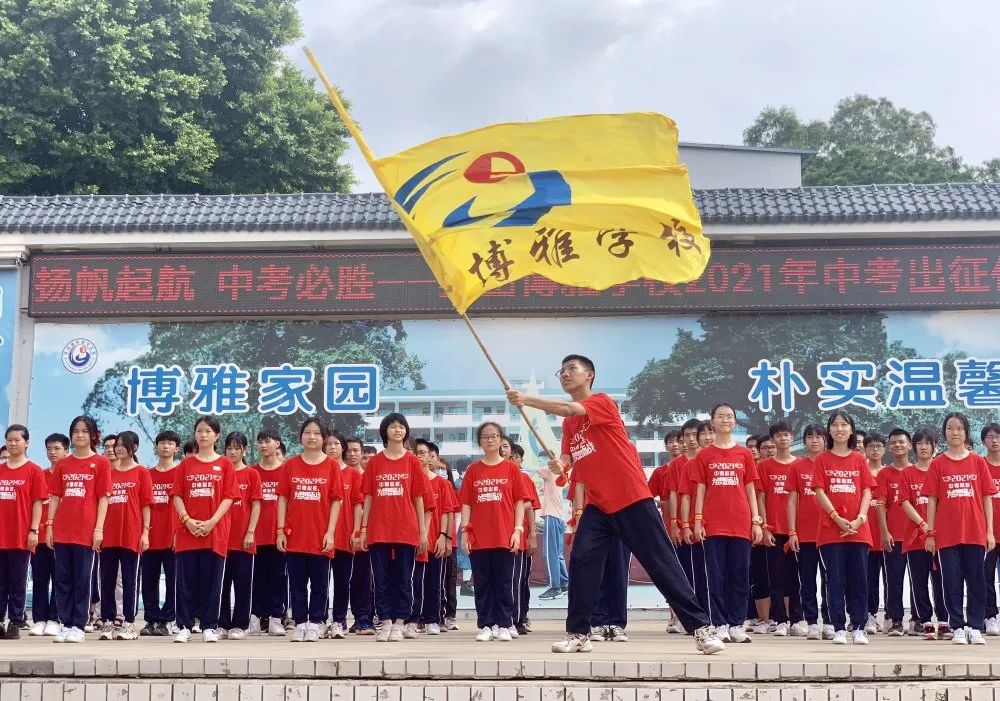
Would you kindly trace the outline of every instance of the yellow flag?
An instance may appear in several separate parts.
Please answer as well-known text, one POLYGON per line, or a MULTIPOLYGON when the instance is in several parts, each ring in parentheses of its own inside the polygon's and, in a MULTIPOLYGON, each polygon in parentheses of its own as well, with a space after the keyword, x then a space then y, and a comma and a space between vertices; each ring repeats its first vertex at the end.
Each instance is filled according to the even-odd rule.
POLYGON ((389 194, 407 215, 407 224, 431 270, 460 313, 464 312, 483 293, 535 273, 562 284, 600 290, 641 277, 680 284, 698 278, 708 262, 710 251, 693 198, 686 167, 678 163, 678 137, 675 122, 657 113, 561 117, 526 123, 502 124, 445 137, 372 162, 389 194))

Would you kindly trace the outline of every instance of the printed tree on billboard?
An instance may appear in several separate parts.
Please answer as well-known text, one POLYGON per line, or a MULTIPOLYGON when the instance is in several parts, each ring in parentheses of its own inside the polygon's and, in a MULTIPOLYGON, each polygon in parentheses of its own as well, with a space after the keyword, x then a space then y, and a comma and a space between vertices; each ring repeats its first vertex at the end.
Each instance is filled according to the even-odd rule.
MULTIPOLYGON (((258 413, 259 387, 256 374, 261 368, 278 367, 286 363, 296 367, 313 368, 316 382, 304 396, 317 408, 317 414, 346 435, 363 435, 364 419, 361 414, 326 414, 323 408, 323 368, 329 364, 373 363, 381 368, 381 389, 423 389, 422 362, 405 349, 406 334, 401 322, 355 320, 351 321, 237 321, 198 323, 154 323, 149 326, 149 351, 136 358, 118 363, 107 370, 84 401, 82 411, 102 418, 107 431, 115 431, 114 418, 127 416, 128 395, 126 381, 131 367, 179 366, 189 379, 192 367, 231 364, 249 373, 249 412, 225 414, 219 418, 224 433, 241 430, 253 442, 262 425, 276 429, 292 453, 298 448, 298 426, 308 414, 302 410, 286 415, 258 413)), ((169 416, 154 416, 144 410, 129 418, 129 423, 137 424, 151 443, 160 430, 173 429, 185 440, 190 439, 198 412, 189 405, 190 394, 185 391, 183 400, 169 416)))
POLYGON ((966 357, 965 353, 954 353, 941 358, 947 406, 924 409, 889 408, 885 402, 890 390, 885 364, 891 358, 904 361, 919 357, 917 351, 887 337, 884 313, 863 312, 839 314, 783 315, 706 315, 700 318, 701 334, 680 330, 667 358, 650 360, 630 382, 628 393, 635 420, 675 426, 695 414, 708 412, 715 403, 725 401, 735 408, 739 425, 748 433, 764 433, 770 424, 782 418, 790 423, 796 436, 809 423, 825 424, 828 413, 819 408, 817 365, 846 358, 873 362, 878 373, 869 384, 877 389, 878 403, 872 410, 852 405, 845 408, 856 420, 859 429, 886 433, 897 425, 911 430, 924 425, 939 431, 944 416, 950 411, 965 411, 970 417, 977 442, 979 426, 992 419, 989 410, 969 410, 954 398, 955 375, 954 360, 966 357), (775 365, 787 358, 808 383, 811 391, 795 396, 793 411, 786 411, 777 399, 769 411, 762 411, 759 403, 748 397, 753 383, 747 372, 763 359, 770 359, 775 365))

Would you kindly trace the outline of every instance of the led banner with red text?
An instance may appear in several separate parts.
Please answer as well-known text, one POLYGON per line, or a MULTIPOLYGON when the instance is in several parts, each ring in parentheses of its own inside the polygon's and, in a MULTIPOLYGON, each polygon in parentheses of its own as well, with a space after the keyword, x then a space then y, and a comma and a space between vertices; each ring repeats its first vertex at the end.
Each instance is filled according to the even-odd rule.
MULTIPOLYGON (((452 308, 417 251, 381 252, 339 252, 281 253, 66 255, 32 255, 29 315, 40 318, 79 317, 250 316, 313 314, 333 316, 382 315, 450 315, 452 308)), ((1000 288, 1000 244, 957 244, 940 246, 903 244, 869 246, 716 248, 702 278, 685 286, 640 280, 600 292, 563 286, 534 276, 489 293, 472 306, 473 313, 532 315, 567 313, 649 313, 679 311, 870 309, 951 309, 996 307, 1000 288)))

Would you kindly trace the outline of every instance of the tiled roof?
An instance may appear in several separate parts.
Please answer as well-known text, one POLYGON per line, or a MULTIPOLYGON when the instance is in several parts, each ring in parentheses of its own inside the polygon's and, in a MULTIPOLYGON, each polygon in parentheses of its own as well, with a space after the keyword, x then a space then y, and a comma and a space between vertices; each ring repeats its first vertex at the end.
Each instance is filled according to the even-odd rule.
MULTIPOLYGON (((354 229, 395 229, 401 226, 384 193, 350 194, 325 193, 285 195, 192 195, 0 197, 0 232, 108 232, 337 230, 354 229)), ((1000 184, 898 185, 811 187, 779 189, 735 189, 695 191, 695 196, 705 224, 719 224, 843 223, 940 220, 1000 219, 1000 184)))

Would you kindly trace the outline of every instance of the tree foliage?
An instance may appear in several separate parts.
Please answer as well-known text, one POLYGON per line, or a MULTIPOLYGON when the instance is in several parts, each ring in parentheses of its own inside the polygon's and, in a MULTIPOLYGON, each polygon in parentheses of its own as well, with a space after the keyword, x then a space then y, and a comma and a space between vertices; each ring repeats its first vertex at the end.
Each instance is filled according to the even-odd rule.
MULTIPOLYGON (((406 335, 401 322, 358 321, 245 321, 209 323, 154 323, 150 325, 148 351, 136 358, 120 362, 107 370, 84 401, 82 411, 100 418, 111 426, 127 414, 127 393, 124 381, 130 366, 152 367, 158 364, 177 365, 186 370, 195 365, 233 363, 251 372, 249 404, 253 411, 246 414, 230 414, 220 418, 224 432, 242 430, 252 441, 264 423, 279 431, 287 446, 298 445, 298 426, 306 416, 302 412, 288 416, 260 415, 255 410, 258 398, 256 372, 261 368, 285 363, 314 368, 317 379, 308 397, 319 409, 323 419, 346 435, 363 435, 364 420, 361 414, 338 414, 331 416, 323 414, 322 371, 327 364, 354 363, 374 363, 381 366, 381 389, 423 389, 422 362, 405 350, 406 335)), ((186 403, 170 416, 155 417, 142 413, 132 419, 151 443, 158 431, 172 429, 185 439, 191 436, 197 414, 186 403)))
POLYGON ((337 162, 347 146, 346 131, 326 99, 300 71, 289 63, 280 50, 301 34, 294 0, 0 0, 0 193, 15 194, 200 192, 213 193, 344 191, 354 182, 348 166, 337 162))
POLYGON ((998 166, 995 158, 978 168, 964 164, 951 147, 936 145, 936 123, 927 111, 915 112, 895 105, 888 99, 857 95, 839 101, 830 120, 803 122, 791 107, 766 107, 743 133, 744 143, 751 146, 797 148, 817 151, 817 155, 809 164, 803 175, 805 185, 853 185, 887 183, 929 183, 983 181, 996 181, 998 166))

